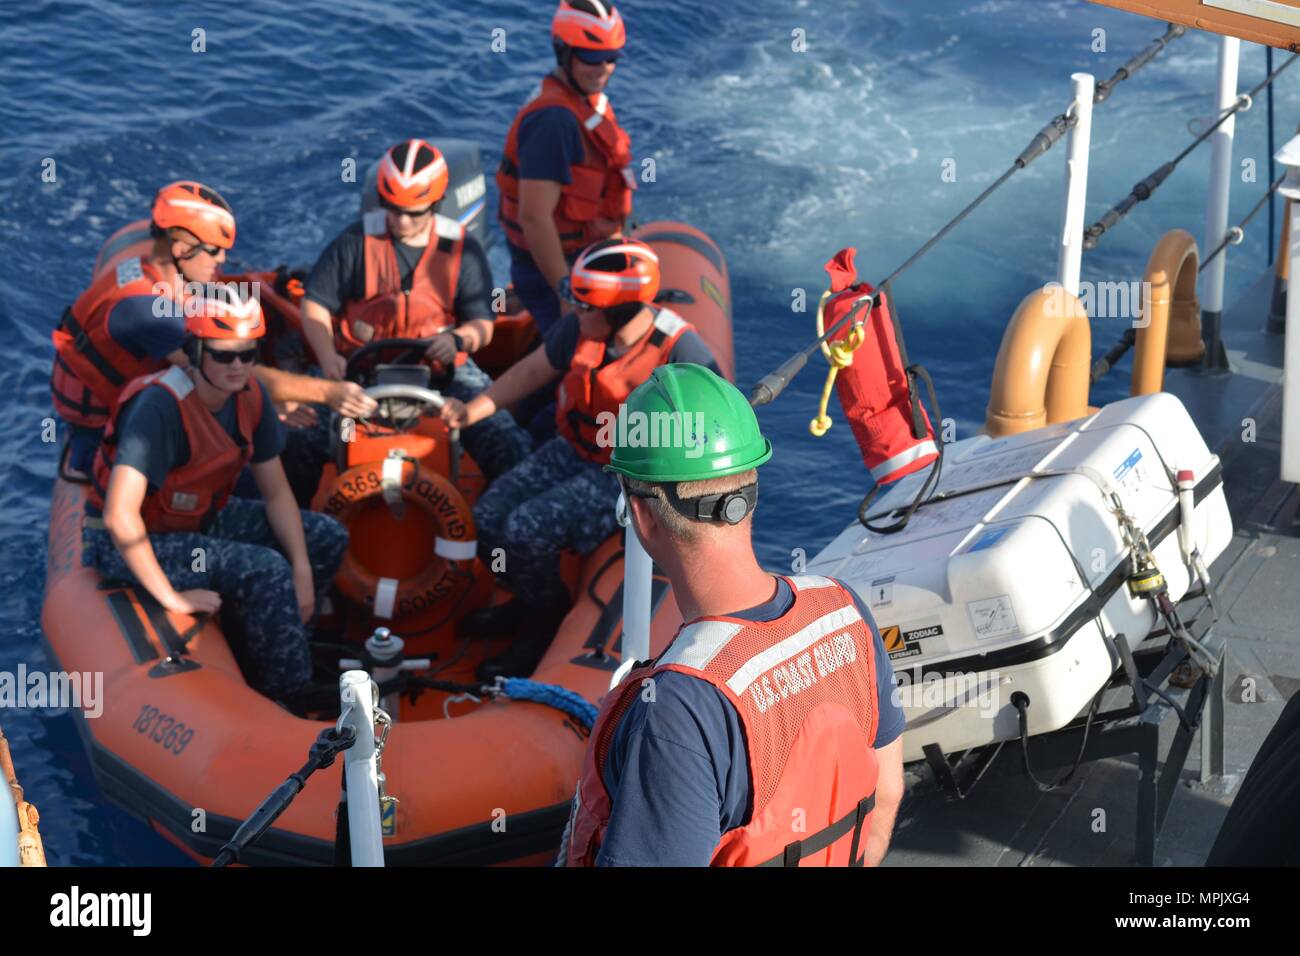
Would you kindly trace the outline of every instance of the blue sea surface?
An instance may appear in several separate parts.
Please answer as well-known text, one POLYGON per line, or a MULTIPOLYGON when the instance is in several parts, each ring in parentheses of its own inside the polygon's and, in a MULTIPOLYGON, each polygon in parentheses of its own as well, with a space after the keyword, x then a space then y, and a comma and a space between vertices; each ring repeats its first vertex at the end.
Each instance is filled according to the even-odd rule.
MULTIPOLYGON (((7 346, 0 370, 0 582, 0 671, 49 668, 38 645, 48 506, 57 448, 42 441, 42 420, 49 415, 50 332, 63 308, 85 287, 99 243, 122 223, 144 215, 158 184, 183 177, 210 183, 231 200, 240 221, 236 260, 246 264, 309 263, 358 210, 360 184, 343 181, 346 159, 363 168, 393 142, 411 136, 472 138, 482 143, 485 169, 495 169, 509 122, 550 65, 549 3, 263 0, 252 4, 33 1, 0 5, 0 331, 7 346)), ((813 313, 792 310, 800 289, 813 306, 826 281, 821 265, 842 246, 856 245, 863 275, 882 278, 1006 169, 1039 129, 1068 105, 1075 70, 1105 78, 1165 29, 1162 23, 1075 0, 748 0, 743 4, 626 0, 629 47, 609 90, 639 160, 653 159, 656 176, 638 192, 638 219, 683 219, 711 233, 730 260, 739 382, 746 388, 811 337, 813 313)), ((959 438, 980 428, 1002 330, 1021 298, 1056 273, 1065 149, 1061 146, 1026 169, 895 285, 912 359, 927 364, 959 438)), ((843 416, 823 439, 808 434, 825 375, 818 358, 759 420, 775 445, 755 523, 759 554, 772 569, 788 569, 794 548, 814 554, 850 522, 869 481, 843 416)), ((101 797, 67 711, 0 710, 53 864, 159 864, 185 861, 172 846, 101 797)), ((1187 121, 1213 113, 1218 38, 1192 33, 1096 108, 1088 212, 1090 222, 1190 140, 1187 121)), ((1176 227, 1204 239, 1208 150, 1203 147, 1084 260, 1084 280, 1137 281, 1159 236, 1176 227)), ((1257 181, 1234 175, 1232 222, 1246 214, 1268 182, 1267 128, 1263 95, 1237 122, 1235 163, 1253 160, 1257 181)), ((1267 264, 1267 215, 1262 213, 1229 259, 1229 303, 1267 264)), ((1289 138, 1300 102, 1300 69, 1277 82, 1277 143, 1289 138)), ((1263 48, 1242 44, 1241 87, 1251 87, 1265 75, 1263 48)), ((1100 355, 1126 325, 1115 318, 1094 320, 1094 353, 1100 355)), ((1094 403, 1127 393, 1127 361, 1094 391, 1094 403)), ((494 223, 496 281, 507 282, 507 266, 494 223)))

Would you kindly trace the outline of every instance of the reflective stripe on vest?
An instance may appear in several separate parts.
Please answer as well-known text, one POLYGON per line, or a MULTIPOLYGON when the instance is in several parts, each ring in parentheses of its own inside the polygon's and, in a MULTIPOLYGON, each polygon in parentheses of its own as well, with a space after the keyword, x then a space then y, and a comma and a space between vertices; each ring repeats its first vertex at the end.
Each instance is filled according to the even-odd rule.
POLYGON ((569 441, 582 458, 595 462, 608 463, 613 449, 598 442, 602 416, 612 416, 616 420, 620 407, 635 388, 647 380, 655 368, 668 362, 678 339, 693 327, 677 313, 665 308, 658 310, 651 329, 626 352, 604 365, 608 341, 579 338, 569 370, 562 380, 556 403, 557 432, 569 441))
POLYGON ((92 509, 103 510, 118 440, 116 429, 121 408, 145 389, 156 384, 165 388, 177 403, 189 450, 188 460, 168 473, 161 487, 147 494, 140 511, 148 533, 203 531, 227 501, 244 466, 252 459, 254 435, 263 411, 262 388, 253 382, 235 395, 237 441, 230 436, 200 398, 191 377, 182 368, 174 367, 133 380, 124 388, 92 467, 88 504, 92 509))
POLYGON ((591 865, 601 846, 614 805, 604 783, 604 770, 619 723, 650 679, 665 671, 677 671, 713 684, 737 710, 741 719, 752 784, 750 819, 723 834, 712 856, 712 865, 772 866, 808 863, 861 865, 860 838, 869 824, 879 770, 874 749, 878 718, 874 637, 850 593, 834 580, 813 576, 786 579, 795 598, 789 611, 772 622, 753 622, 724 617, 694 621, 684 627, 657 662, 634 669, 604 700, 593 730, 569 826, 566 860, 570 865, 591 865), (796 817, 806 825, 806 834, 792 822, 796 817))
POLYGON ((404 286, 393 240, 388 232, 384 210, 376 210, 363 216, 365 288, 364 299, 346 304, 338 325, 337 346, 344 355, 371 341, 395 338, 427 338, 455 324, 454 308, 465 238, 465 228, 453 219, 435 213, 428 244, 404 286))

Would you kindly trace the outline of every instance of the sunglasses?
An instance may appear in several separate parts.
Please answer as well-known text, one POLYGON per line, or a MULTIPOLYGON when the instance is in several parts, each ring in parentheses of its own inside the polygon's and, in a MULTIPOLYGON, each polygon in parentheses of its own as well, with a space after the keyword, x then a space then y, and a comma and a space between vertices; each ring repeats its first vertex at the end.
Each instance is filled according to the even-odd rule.
POLYGON ((598 65, 610 62, 617 62, 621 56, 621 51, 612 51, 590 50, 575 48, 573 52, 578 60, 589 65, 598 65))
POLYGON ((214 258, 220 254, 221 250, 219 247, 199 242, 197 242, 183 258, 187 260, 196 256, 199 252, 203 252, 214 258))
POLYGON ((244 366, 257 364, 259 349, 257 345, 243 350, 220 350, 209 348, 204 350, 204 354, 211 357, 214 362, 221 365, 231 365, 238 358, 244 366))
POLYGON ((385 202, 380 205, 388 213, 398 217, 406 216, 412 219, 418 219, 426 217, 433 212, 435 206, 431 205, 421 210, 415 210, 403 209, 385 202))

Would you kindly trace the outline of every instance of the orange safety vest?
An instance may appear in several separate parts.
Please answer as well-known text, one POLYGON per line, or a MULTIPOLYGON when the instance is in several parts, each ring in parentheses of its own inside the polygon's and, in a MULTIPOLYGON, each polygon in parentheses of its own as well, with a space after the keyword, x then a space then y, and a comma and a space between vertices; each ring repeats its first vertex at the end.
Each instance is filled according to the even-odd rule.
POLYGON ((655 368, 668 362, 672 351, 680 337, 693 326, 672 310, 658 309, 652 328, 625 353, 602 367, 607 348, 607 340, 580 338, 570 367, 561 383, 556 404, 557 432, 568 440, 582 458, 602 464, 609 463, 612 451, 611 442, 599 443, 597 439, 602 426, 608 421, 616 421, 620 408, 632 391, 647 380, 655 368))
POLYGON ((685 625, 658 660, 632 670, 602 702, 590 739, 561 858, 569 866, 593 866, 609 824, 612 802, 602 776, 618 725, 632 702, 656 675, 671 670, 709 681, 731 702, 742 719, 753 794, 751 817, 746 824, 723 834, 711 857, 711 866, 859 866, 863 830, 869 830, 879 770, 874 745, 879 716, 873 635, 848 591, 836 581, 815 575, 785 578, 794 592, 794 605, 780 618, 768 623, 726 617, 704 617, 685 625))
POLYGON ((261 419, 263 404, 261 389, 252 383, 236 395, 236 416, 239 441, 234 441, 199 397, 195 385, 185 370, 174 367, 133 380, 122 392, 104 438, 96 454, 87 504, 102 512, 116 451, 117 413, 131 398, 153 384, 165 388, 177 401, 190 451, 189 461, 169 473, 161 487, 146 496, 141 512, 148 533, 201 531, 226 503, 244 466, 252 459, 254 433, 261 419))
POLYGON ((610 232, 596 229, 593 221, 598 218, 614 221, 621 226, 631 213, 633 193, 637 187, 631 168, 632 159, 629 136, 619 125, 613 109, 605 95, 583 96, 550 74, 543 79, 540 91, 520 111, 508 133, 503 158, 495 178, 501 197, 499 217, 507 238, 516 248, 527 251, 528 247, 520 222, 519 197, 519 128, 524 118, 541 109, 560 107, 568 109, 578 121, 584 139, 585 157, 571 168, 571 182, 563 185, 554 218, 564 253, 569 256, 595 241, 609 237, 610 232))
POLYGON ((435 214, 430 240, 409 278, 409 288, 404 288, 394 246, 382 209, 367 213, 363 219, 364 243, 365 299, 347 304, 338 325, 337 346, 341 354, 349 354, 370 341, 397 338, 427 338, 456 325, 454 306, 465 240, 465 228, 455 220, 435 214))
POLYGON ((165 367, 168 363, 163 360, 136 356, 113 339, 108 328, 109 315, 119 302, 130 297, 155 295, 155 285, 163 280, 162 274, 144 258, 132 257, 101 273, 64 313, 60 325, 52 334, 55 351, 50 386, 56 412, 69 423, 90 428, 103 427, 121 390, 133 379, 165 367))

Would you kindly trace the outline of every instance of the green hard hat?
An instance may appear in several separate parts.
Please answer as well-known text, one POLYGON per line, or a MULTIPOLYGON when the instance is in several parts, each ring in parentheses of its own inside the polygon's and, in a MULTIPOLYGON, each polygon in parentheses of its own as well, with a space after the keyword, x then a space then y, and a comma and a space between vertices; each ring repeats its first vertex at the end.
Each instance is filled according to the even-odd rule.
POLYGON ((772 443, 763 436, 751 405, 734 385, 700 364, 678 363, 657 367, 648 379, 632 392, 619 414, 611 461, 604 469, 647 482, 673 482, 703 480, 745 472, 765 463, 772 455, 772 443))

